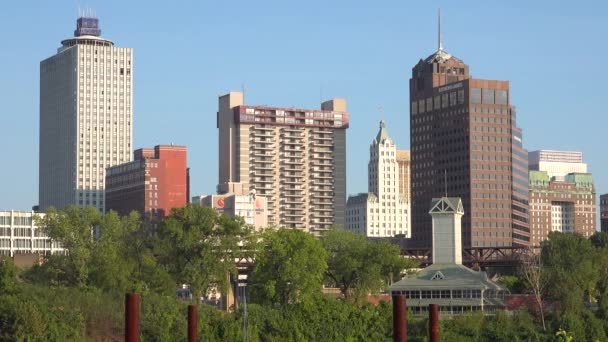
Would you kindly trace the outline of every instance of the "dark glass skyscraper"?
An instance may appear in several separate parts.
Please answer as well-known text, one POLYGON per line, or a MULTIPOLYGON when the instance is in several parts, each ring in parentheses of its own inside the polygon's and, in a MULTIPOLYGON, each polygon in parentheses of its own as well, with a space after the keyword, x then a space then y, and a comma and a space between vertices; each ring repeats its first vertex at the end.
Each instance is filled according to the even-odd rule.
POLYGON ((517 127, 515 108, 511 105, 509 81, 475 79, 469 75, 469 65, 443 50, 440 37, 437 51, 414 66, 410 83, 410 119, 412 222, 412 238, 422 246, 431 247, 431 217, 428 212, 432 198, 445 196, 462 198, 465 213, 462 219, 462 247, 529 245, 527 163, 527 153, 522 144, 522 130, 517 127))

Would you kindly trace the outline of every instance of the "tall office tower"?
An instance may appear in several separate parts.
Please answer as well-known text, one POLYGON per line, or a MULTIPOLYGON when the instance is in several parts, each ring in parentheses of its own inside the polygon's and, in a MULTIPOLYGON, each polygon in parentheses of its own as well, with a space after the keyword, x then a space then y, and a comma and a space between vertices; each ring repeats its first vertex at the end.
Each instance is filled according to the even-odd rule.
POLYGON ((539 245, 541 241, 545 239, 550 231, 571 232, 577 232, 586 236, 591 236, 595 230, 596 224, 596 195, 592 175, 588 173, 587 164, 583 162, 583 152, 572 151, 538 150, 529 153, 530 233, 530 241, 532 245, 539 245))
POLYGON ((101 212, 105 210, 104 202, 105 168, 132 160, 132 95, 133 49, 115 47, 113 41, 101 38, 98 18, 82 17, 77 20, 77 27, 73 38, 63 40, 56 54, 42 61, 40 65, 40 139, 39 162, 39 208, 44 211, 51 206, 62 208, 68 204, 97 207, 101 212))
POLYGON ((601 222, 601 231, 604 232, 608 233, 608 194, 604 194, 600 196, 600 202, 601 222))
POLYGON ((244 105, 243 94, 239 92, 232 92, 219 98, 219 109, 217 120, 219 132, 219 175, 218 194, 233 193, 237 195, 248 195, 252 189, 268 200, 268 224, 283 228, 299 228, 317 235, 333 226, 344 226, 346 198, 346 132, 349 122, 345 99, 335 99, 322 103, 321 110, 267 107, 244 105))
POLYGON ((569 173, 587 173, 587 164, 583 163, 583 153, 575 151, 538 150, 536 151, 529 152, 529 170, 546 171, 550 177, 557 177, 562 180, 564 176, 569 173))
POLYGON ((171 208, 178 208, 186 206, 189 200, 189 170, 187 166, 187 150, 185 146, 163 145, 158 145, 153 148, 144 148, 134 151, 134 161, 110 167, 106 170, 106 209, 115 211, 121 215, 127 215, 132 211, 139 211, 142 215, 148 214, 153 218, 160 219, 170 214, 171 208))
POLYGON ((347 203, 346 228, 351 231, 363 234, 369 237, 388 237, 399 235, 410 237, 409 216, 409 203, 405 195, 400 192, 401 172, 398 160, 398 152, 395 144, 388 134, 384 121, 381 121, 378 133, 370 146, 370 159, 368 165, 368 193, 359 194, 355 196, 350 196, 347 203))
POLYGON ((515 109, 511 104, 508 81, 476 79, 469 75, 469 66, 442 49, 440 29, 437 51, 413 67, 410 82, 410 94, 411 108, 410 123, 412 214, 412 230, 414 241, 422 247, 430 247, 432 227, 428 208, 433 198, 445 196, 462 198, 465 214, 462 219, 462 247, 528 245, 529 241, 527 165, 527 151, 522 148, 522 132, 516 125, 515 109))

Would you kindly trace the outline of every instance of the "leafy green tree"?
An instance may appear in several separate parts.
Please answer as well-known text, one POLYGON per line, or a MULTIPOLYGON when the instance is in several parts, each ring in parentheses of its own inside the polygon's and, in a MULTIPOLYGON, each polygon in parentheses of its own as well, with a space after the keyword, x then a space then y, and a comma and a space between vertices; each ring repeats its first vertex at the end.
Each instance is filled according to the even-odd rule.
POLYGON ((399 246, 384 242, 373 242, 367 239, 362 235, 340 229, 332 229, 322 237, 321 242, 328 255, 326 277, 341 290, 340 291, 345 298, 359 297, 370 293, 376 293, 384 288, 393 280, 393 276, 398 276, 403 269, 415 266, 411 260, 401 258, 399 246))
POLYGON ((608 321, 608 246, 598 249, 597 254, 596 265, 598 274, 598 278, 596 286, 596 296, 598 304, 598 313, 600 317, 608 321))
POLYGON ((158 238, 156 250, 160 257, 161 264, 165 266, 177 284, 188 284, 192 292, 199 298, 212 286, 217 286, 222 290, 226 290, 229 285, 228 279, 230 275, 236 276, 237 271, 234 259, 242 256, 240 245, 248 236, 250 232, 241 219, 218 215, 213 209, 194 205, 190 205, 183 208, 173 209, 171 214, 161 222, 158 232, 158 238))
POLYGON ((11 257, 7 256, 0 256, 0 296, 10 294, 15 291, 16 283, 17 269, 11 257))
POLYGON ((586 295, 592 294, 598 275, 594 263, 596 252, 589 240, 576 233, 567 233, 551 232, 548 239, 541 244, 542 249, 541 258, 543 266, 543 271, 546 275, 547 283, 552 285, 545 288, 549 298, 560 302, 561 312, 569 312, 575 314, 582 310, 586 295))
POLYGON ((85 209, 81 209, 75 206, 68 206, 62 212, 50 207, 46 214, 43 218, 37 218, 37 223, 46 233, 52 240, 59 241, 67 251, 67 255, 63 256, 55 255, 53 265, 56 269, 57 283, 73 286, 84 287, 88 285, 93 246, 94 241, 93 237, 94 229, 98 226, 102 219, 102 215, 94 208, 90 207, 85 209))
POLYGON ((251 276, 251 288, 252 296, 257 302, 267 304, 284 304, 306 302, 321 292, 324 273, 327 268, 326 253, 318 239, 307 233, 299 230, 282 229, 278 230, 267 230, 262 236, 262 248, 257 254, 254 269, 251 276))

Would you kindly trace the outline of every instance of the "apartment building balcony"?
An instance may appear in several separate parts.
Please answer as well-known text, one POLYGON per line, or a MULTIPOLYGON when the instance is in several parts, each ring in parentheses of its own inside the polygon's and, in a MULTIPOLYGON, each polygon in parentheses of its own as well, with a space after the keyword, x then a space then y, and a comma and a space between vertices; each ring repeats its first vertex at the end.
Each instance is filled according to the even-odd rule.
POLYGON ((317 140, 313 140, 310 144, 314 147, 329 147, 333 146, 333 143, 328 141, 317 140))
POLYGON ((315 211, 311 213, 311 216, 315 218, 325 218, 325 219, 329 218, 333 218, 333 214, 328 212, 321 212, 315 211))
POLYGON ((318 166, 333 166, 333 164, 332 163, 325 160, 313 159, 311 159, 310 162, 311 165, 318 166))
POLYGON ((329 134, 328 135, 322 134, 314 134, 310 136, 310 137, 315 140, 320 140, 329 141, 333 140, 333 135, 329 134))
POLYGON ((314 159, 327 160, 331 160, 333 159, 332 155, 328 153, 329 154, 315 154, 311 157, 314 159))
MULTIPOLYGON (((288 171, 303 171, 304 169, 304 167, 300 165, 288 164, 290 165, 281 165, 280 168, 281 170, 288 171)), ((300 164, 302 163, 297 163, 300 164)))
POLYGON ((271 131, 275 130, 275 126, 267 125, 256 124, 256 125, 252 127, 256 130, 271 131))
POLYGON ((317 198, 322 199, 326 199, 324 198, 330 199, 334 197, 326 192, 313 192, 309 195, 314 199, 317 198))
POLYGON ((302 128, 296 127, 292 127, 286 126, 281 128, 282 132, 295 132, 302 133, 304 129, 302 128))
POLYGON ((257 170, 273 170, 274 168, 274 164, 271 162, 257 162, 250 166, 252 169, 257 170))
POLYGON ((274 148, 275 148, 273 144, 254 144, 249 146, 251 147, 249 148, 253 148, 255 150, 274 150, 274 148))
POLYGON ((252 155, 259 157, 271 157, 271 158, 275 156, 276 154, 265 150, 261 150, 257 149, 259 150, 254 150, 252 153, 252 155))
POLYGON ((254 182, 262 184, 270 184, 274 183, 274 180, 272 179, 264 179, 256 177, 254 180, 254 182))
POLYGON ((333 183, 330 181, 326 179, 317 179, 313 178, 310 183, 314 186, 318 186, 329 187, 333 186, 333 183))
POLYGON ((284 139, 296 139, 301 140, 304 138, 304 134, 300 132, 281 132, 280 136, 284 139))
POLYGON ((295 158, 288 158, 286 159, 282 159, 281 158, 280 163, 284 164, 295 165, 301 165, 304 163, 300 160, 296 160, 295 158))

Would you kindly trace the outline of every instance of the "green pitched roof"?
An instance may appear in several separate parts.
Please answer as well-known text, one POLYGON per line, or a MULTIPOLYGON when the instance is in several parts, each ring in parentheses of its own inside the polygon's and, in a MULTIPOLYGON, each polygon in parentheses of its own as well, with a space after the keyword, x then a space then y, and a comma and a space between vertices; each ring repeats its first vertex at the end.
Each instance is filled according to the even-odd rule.
POLYGON ((422 290, 445 289, 469 289, 492 290, 506 290, 503 287, 489 280, 486 273, 475 271, 462 265, 454 264, 434 264, 413 275, 407 276, 389 287, 389 291, 415 290, 416 289, 422 290))
POLYGON ((392 140, 388 134, 385 123, 382 119, 380 122, 380 128, 375 140, 378 144, 382 144, 387 140, 391 141, 392 143, 392 140))

